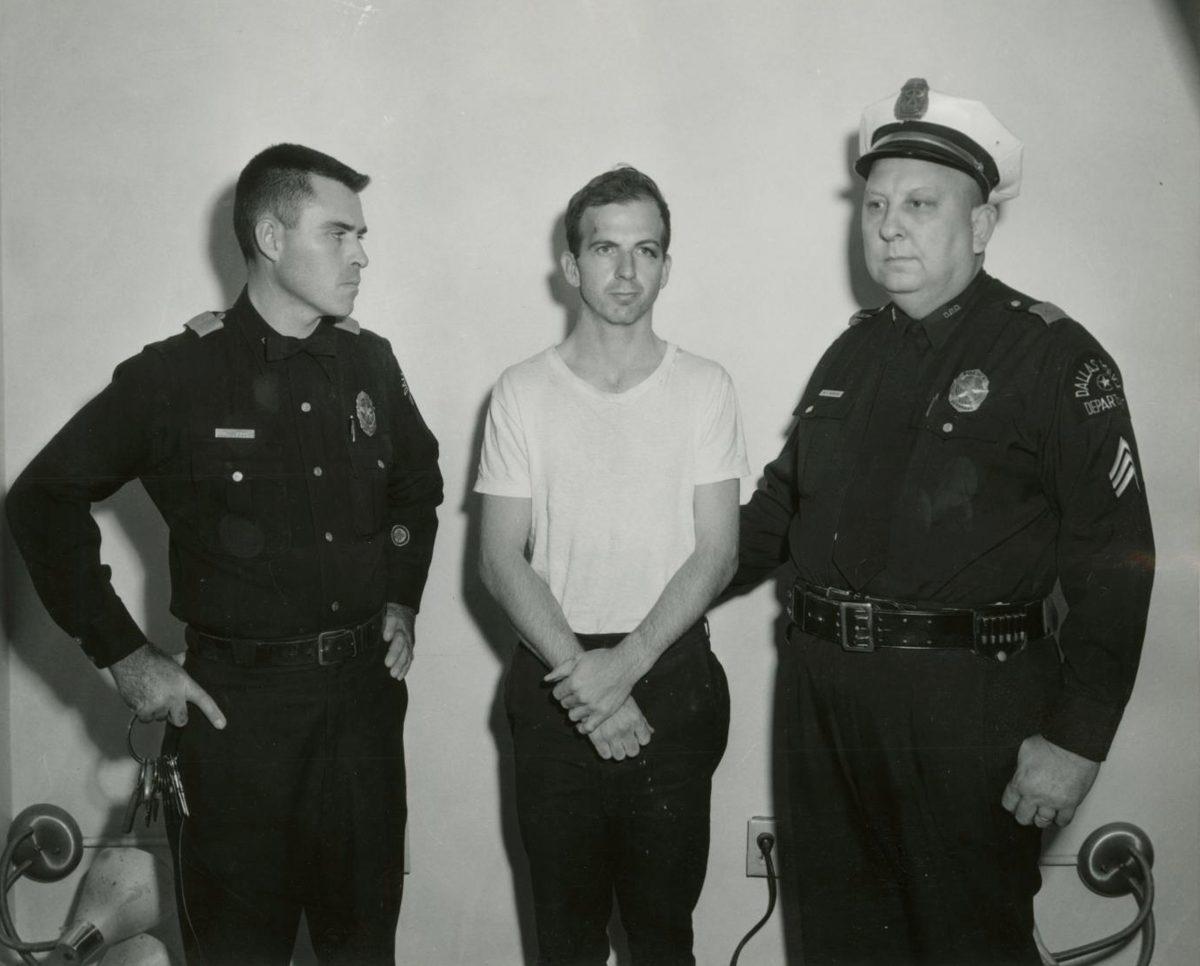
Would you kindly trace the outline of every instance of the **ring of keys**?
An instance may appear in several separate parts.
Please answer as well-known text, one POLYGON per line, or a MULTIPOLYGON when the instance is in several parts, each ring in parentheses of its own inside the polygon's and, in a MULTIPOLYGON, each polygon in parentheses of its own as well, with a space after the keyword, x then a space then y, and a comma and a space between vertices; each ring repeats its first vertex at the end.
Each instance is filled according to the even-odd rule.
POLYGON ((137 751, 133 743, 133 730, 139 719, 134 715, 130 722, 127 734, 127 745, 131 756, 139 765, 138 777, 125 814, 124 829, 125 834, 132 833, 139 809, 145 809, 145 825, 149 828, 156 820, 160 811, 168 812, 177 819, 187 818, 190 814, 181 776, 178 767, 178 756, 174 754, 160 755, 156 757, 143 757, 137 751))

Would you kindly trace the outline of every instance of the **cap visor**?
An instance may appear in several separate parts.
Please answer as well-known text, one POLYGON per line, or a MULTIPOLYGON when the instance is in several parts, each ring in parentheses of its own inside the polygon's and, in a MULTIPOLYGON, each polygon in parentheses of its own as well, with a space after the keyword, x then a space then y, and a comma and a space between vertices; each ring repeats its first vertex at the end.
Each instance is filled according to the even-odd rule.
POLYGON ((888 157, 903 157, 922 160, 952 168, 966 174, 979 185, 986 198, 991 190, 985 179, 959 157, 948 151, 941 151, 927 142, 906 141, 893 139, 886 145, 863 154, 855 163, 854 167, 857 173, 865 179, 875 161, 888 157))

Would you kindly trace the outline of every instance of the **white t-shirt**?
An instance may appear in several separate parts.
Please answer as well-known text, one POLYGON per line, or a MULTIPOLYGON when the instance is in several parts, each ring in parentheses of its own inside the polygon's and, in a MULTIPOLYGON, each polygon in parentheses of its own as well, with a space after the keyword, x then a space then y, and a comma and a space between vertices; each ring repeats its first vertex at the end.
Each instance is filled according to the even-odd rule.
POLYGON ((553 347, 504 371, 492 392, 475 492, 532 499, 531 568, 547 583, 575 633, 626 633, 638 625, 695 547, 693 500, 695 486, 748 476, 744 439, 733 382, 721 366, 668 343, 662 362, 649 377, 625 393, 602 392, 573 373, 553 347))

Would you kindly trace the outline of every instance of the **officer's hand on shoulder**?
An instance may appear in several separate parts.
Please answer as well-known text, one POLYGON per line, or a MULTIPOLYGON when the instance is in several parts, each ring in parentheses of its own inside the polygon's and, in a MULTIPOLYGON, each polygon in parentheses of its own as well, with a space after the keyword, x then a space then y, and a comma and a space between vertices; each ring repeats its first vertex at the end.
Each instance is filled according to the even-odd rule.
POLYGON ((110 666, 118 691, 127 705, 141 721, 168 719, 180 728, 188 723, 188 702, 196 705, 217 729, 225 728, 225 718, 213 699, 186 672, 177 661, 151 643, 147 643, 110 666))
POLYGON ((1038 733, 1024 740, 1019 748, 1017 767, 1002 796, 1001 804, 1022 825, 1034 824, 1044 829, 1052 822, 1063 828, 1070 823, 1078 806, 1090 790, 1100 768, 1099 764, 1051 742, 1038 733))

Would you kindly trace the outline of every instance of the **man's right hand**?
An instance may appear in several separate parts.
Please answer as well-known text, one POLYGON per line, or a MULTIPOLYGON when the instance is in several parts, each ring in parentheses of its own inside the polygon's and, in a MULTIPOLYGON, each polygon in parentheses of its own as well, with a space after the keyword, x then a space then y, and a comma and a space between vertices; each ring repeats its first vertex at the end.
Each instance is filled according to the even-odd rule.
POLYGON ((640 752, 641 748, 649 743, 654 729, 647 722, 634 699, 630 696, 626 698, 623 704, 594 730, 587 735, 600 757, 606 760, 613 759, 619 761, 627 757, 634 757, 640 752))
POLYGON ((188 718, 188 703, 196 704, 217 730, 225 727, 226 719, 214 701, 186 672, 174 659, 151 643, 147 643, 109 667, 121 697, 138 718, 143 721, 161 720, 167 718, 178 727, 186 725, 188 718))

